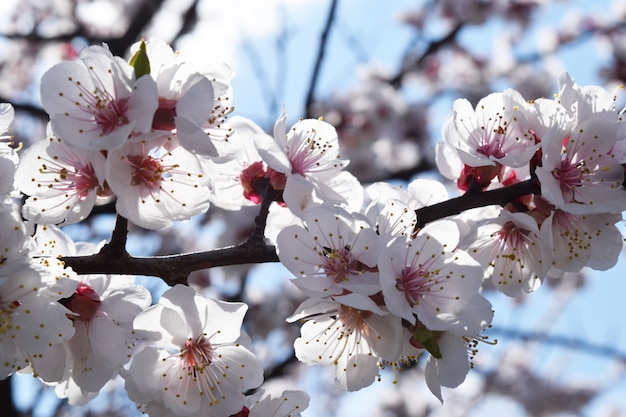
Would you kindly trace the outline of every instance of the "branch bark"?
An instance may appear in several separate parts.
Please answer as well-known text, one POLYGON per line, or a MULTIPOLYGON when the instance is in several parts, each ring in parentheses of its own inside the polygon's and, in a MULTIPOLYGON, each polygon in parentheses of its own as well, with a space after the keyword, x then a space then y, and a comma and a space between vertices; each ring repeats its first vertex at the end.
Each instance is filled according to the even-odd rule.
POLYGON ((469 209, 493 205, 504 205, 512 201, 518 197, 530 194, 540 194, 540 186, 537 180, 530 179, 525 181, 501 188, 482 192, 469 192, 458 197, 439 203, 416 210, 417 218, 417 223, 416 228, 420 228, 432 221, 460 213, 469 209))
POLYGON ((97 273, 142 275, 159 277, 169 285, 182 284, 187 284, 187 277, 193 271, 221 266, 257 263, 278 262, 278 258, 275 247, 253 239, 238 245, 213 250, 174 255, 145 257, 133 257, 126 253, 116 257, 101 252, 93 255, 64 257, 62 259, 67 266, 71 266, 73 270, 80 274, 93 274, 97 273))
MULTIPOLYGON (((276 192, 268 187, 267 195, 263 198, 259 214, 256 219, 256 228, 250 237, 241 244, 207 251, 163 256, 135 257, 128 254, 124 248, 119 248, 122 232, 126 227, 124 222, 119 217, 111 242, 98 253, 91 255, 62 257, 63 262, 79 274, 93 274, 97 273, 143 275, 159 277, 169 285, 186 284, 188 275, 193 271, 222 266, 274 262, 279 261, 275 246, 266 243, 263 236, 270 203, 276 199, 276 192)), ((523 195, 540 193, 540 186, 534 178, 520 183, 494 190, 466 194, 437 204, 416 210, 419 228, 430 222, 463 212, 468 209, 491 205, 504 205, 523 195)), ((125 243, 125 232, 123 239, 125 243)))

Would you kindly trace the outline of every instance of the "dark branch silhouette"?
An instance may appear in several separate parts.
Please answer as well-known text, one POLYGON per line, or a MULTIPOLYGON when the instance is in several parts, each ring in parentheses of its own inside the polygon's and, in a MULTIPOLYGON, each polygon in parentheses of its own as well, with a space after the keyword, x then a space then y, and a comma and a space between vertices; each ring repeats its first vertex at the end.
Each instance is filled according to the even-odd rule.
POLYGON ((322 63, 324 59, 327 43, 328 43, 329 35, 331 29, 334 21, 338 0, 332 0, 324 29, 321 36, 317 57, 315 63, 311 80, 306 98, 305 110, 306 118, 311 118, 315 116, 312 113, 312 109, 314 101, 314 97, 322 63))
POLYGON ((460 213, 469 209, 493 205, 504 205, 512 201, 518 197, 530 194, 540 194, 540 188, 539 183, 535 180, 531 179, 513 185, 497 189, 481 192, 469 192, 458 197, 439 203, 416 210, 417 218, 417 224, 416 228, 420 228, 432 221, 460 213))
POLYGON ((186 284, 188 275, 193 271, 221 266, 273 262, 278 262, 278 257, 274 246, 266 244, 253 238, 238 245, 213 250, 175 255, 147 257, 135 257, 125 254, 113 257, 109 251, 102 251, 94 255, 66 257, 62 258, 66 265, 71 267, 79 274, 105 273, 112 274, 126 274, 152 276, 160 277, 169 285, 174 285, 180 283, 186 284))
MULTIPOLYGON (((143 275, 161 277, 169 286, 181 283, 186 284, 188 275, 194 271, 221 266, 274 262, 279 262, 275 246, 266 243, 263 236, 270 204, 277 199, 277 193, 269 187, 262 201, 260 212, 255 221, 255 230, 247 240, 237 245, 212 250, 183 254, 147 257, 134 257, 128 254, 124 248, 119 246, 125 239, 126 224, 119 217, 110 243, 104 246, 100 252, 94 255, 63 257, 64 263, 80 274, 101 273, 143 275)), ((418 221, 417 228, 423 227, 427 223, 474 208, 491 205, 504 205, 523 195, 539 193, 540 187, 536 180, 529 180, 506 187, 483 192, 473 192, 430 206, 416 210, 418 221)))
POLYGON ((2 407, 2 415, 8 417, 21 417, 22 415, 17 409, 14 404, 12 400, 12 393, 11 382, 12 378, 6 378, 0 381, 0 407, 2 407))
POLYGON ((96 254, 84 256, 74 256, 62 258, 66 265, 71 267, 79 274, 101 273, 142 275, 161 277, 168 285, 187 284, 188 275, 194 271, 221 266, 271 262, 278 262, 278 257, 274 246, 266 244, 264 240, 264 232, 271 203, 279 198, 280 193, 271 188, 268 180, 263 184, 262 201, 258 215, 255 219, 255 229, 246 241, 238 245, 207 251, 174 255, 143 257, 134 257, 128 254, 125 248, 128 229, 127 219, 118 215, 113 233, 110 241, 96 254))

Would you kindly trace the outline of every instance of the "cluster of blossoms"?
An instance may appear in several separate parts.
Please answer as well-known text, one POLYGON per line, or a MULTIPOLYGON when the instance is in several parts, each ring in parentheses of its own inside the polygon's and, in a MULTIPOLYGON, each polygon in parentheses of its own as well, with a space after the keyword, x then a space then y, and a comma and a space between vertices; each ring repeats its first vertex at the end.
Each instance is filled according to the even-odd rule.
POLYGON ((626 207, 626 194, 624 190, 624 141, 626 130, 624 122, 615 109, 615 96, 596 86, 579 87, 567 73, 560 76, 560 90, 555 100, 539 99, 529 103, 513 90, 492 94, 480 101, 474 110, 466 100, 455 101, 453 116, 443 128, 444 141, 438 144, 438 165, 442 174, 456 181, 460 189, 470 193, 515 184, 529 178, 540 183, 540 189, 487 213, 473 213, 481 220, 475 224, 466 244, 471 254, 485 267, 495 286, 504 293, 513 296, 534 291, 546 276, 560 276, 565 272, 576 272, 587 266, 601 271, 614 267, 622 247, 622 237, 615 225, 626 207))
MULTIPOLYGON (((116 212, 138 226, 156 230, 207 211, 210 204, 230 211, 272 200, 266 234, 306 299, 287 320, 304 322, 294 345, 296 356, 302 363, 333 366, 337 385, 347 391, 359 390, 381 377, 386 367, 397 373, 424 356, 426 384, 441 401, 441 387, 456 387, 466 378, 480 342, 490 342, 482 332, 490 326, 494 312, 481 290, 487 281, 511 297, 536 290, 544 278, 589 267, 606 270, 616 263, 623 239, 615 226, 626 207, 623 164, 626 128, 615 108, 614 97, 598 87, 580 87, 565 73, 561 78, 558 99, 527 101, 513 89, 487 96, 473 108, 467 100, 458 100, 437 149, 437 167, 469 197, 494 189, 528 184, 530 190, 507 201, 424 223, 418 215, 424 207, 446 203, 449 197, 443 183, 416 178, 405 189, 378 182, 365 187, 345 169, 349 161, 341 157, 336 129, 324 120, 302 119, 289 128, 284 110, 269 135, 245 117, 227 117, 231 111, 230 69, 222 65, 203 71, 184 61, 160 40, 137 43, 130 62, 111 55, 105 46, 89 46, 77 59, 54 66, 42 78, 42 102, 51 117, 47 137, 18 154, 5 137, 0 142, 1 200, 0 250, 0 378, 15 372, 32 372, 74 404, 86 403, 112 378, 123 377, 129 397, 150 416, 297 416, 308 404, 307 394, 288 390, 279 397, 245 395, 263 384, 263 369, 242 326, 247 305, 210 299, 181 284, 168 289, 154 305, 147 290, 126 276, 77 275, 58 258, 97 252, 96 246, 73 242, 56 226, 82 221, 98 203, 116 200, 116 212), (20 208, 17 198, 21 192, 28 197, 20 208)), ((7 130, 13 116, 10 105, 0 107, 0 130, 7 130)))
MULTIPOLYGON (((134 276, 78 275, 59 258, 97 253, 100 248, 88 243, 75 243, 57 225, 76 223, 87 217, 95 205, 116 200, 116 211, 143 228, 159 229, 207 210, 213 197, 211 171, 230 150, 220 151, 241 124, 240 137, 250 123, 234 117, 229 126, 222 125, 230 110, 230 70, 225 66, 213 66, 207 74, 192 68, 160 40, 138 43, 130 63, 111 55, 105 45, 86 48, 77 60, 61 63, 48 71, 42 79, 42 100, 51 117, 46 138, 21 151, 15 151, 11 136, 3 136, 0 147, 2 205, 0 273, 0 361, 3 379, 14 372, 31 373, 53 387, 57 395, 75 405, 84 404, 96 396, 106 383, 120 376, 125 379, 126 389, 141 410, 151 415, 220 416, 296 416, 309 405, 306 393, 286 390, 281 397, 243 395, 263 384, 263 368, 251 350, 251 341, 241 328, 247 305, 204 298, 189 287, 178 285, 163 294, 154 306, 147 288, 134 284, 134 276), (22 207, 18 197, 22 194, 28 196, 22 207)), ((13 108, 3 104, 0 110, 0 130, 7 131, 13 119, 13 108)))

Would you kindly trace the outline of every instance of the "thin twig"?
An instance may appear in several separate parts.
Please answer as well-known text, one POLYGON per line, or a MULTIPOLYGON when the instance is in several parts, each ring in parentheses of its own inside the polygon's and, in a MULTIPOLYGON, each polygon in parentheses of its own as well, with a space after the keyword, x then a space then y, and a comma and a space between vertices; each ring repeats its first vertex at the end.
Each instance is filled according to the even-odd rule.
POLYGON ((511 339, 516 339, 524 341, 536 341, 548 345, 554 345, 568 348, 599 356, 609 357, 626 363, 626 352, 621 351, 612 346, 601 345, 590 342, 584 339, 555 335, 551 335, 545 332, 540 332, 509 329, 496 327, 492 327, 486 332, 490 335, 497 335, 511 339))
POLYGON ((439 39, 432 41, 417 59, 410 63, 404 63, 399 72, 388 80, 389 84, 395 88, 399 88, 402 84, 404 78, 407 74, 420 68, 428 57, 439 50, 439 49, 455 40, 457 35, 463 26, 463 24, 459 23, 446 35, 439 39))
POLYGON ((264 185, 264 189, 261 194, 262 201, 260 206, 259 213, 255 219, 255 228, 248 240, 251 241, 264 242, 265 231, 270 205, 280 197, 281 192, 274 190, 274 189, 267 180, 264 185))
MULTIPOLYGON (((582 31, 576 36, 562 40, 557 51, 561 51, 563 47, 572 47, 584 42, 597 35, 608 35, 617 32, 626 28, 626 21, 619 21, 617 23, 603 27, 594 27, 588 28, 582 31)), ((546 53, 534 52, 527 55, 524 55, 517 57, 517 64, 534 63, 546 57, 546 53)))
POLYGON ((306 99, 305 107, 306 117, 309 118, 314 117, 313 113, 313 105, 315 92, 321 68, 325 53, 329 35, 331 29, 334 21, 338 0, 332 0, 324 29, 321 36, 318 52, 313 72, 306 99))
POLYGON ((452 199, 416 210, 417 218, 416 230, 430 222, 463 212, 470 209, 492 205, 504 205, 523 195, 536 194, 540 193, 540 184, 535 180, 531 179, 513 185, 497 189, 482 192, 468 193, 452 199))

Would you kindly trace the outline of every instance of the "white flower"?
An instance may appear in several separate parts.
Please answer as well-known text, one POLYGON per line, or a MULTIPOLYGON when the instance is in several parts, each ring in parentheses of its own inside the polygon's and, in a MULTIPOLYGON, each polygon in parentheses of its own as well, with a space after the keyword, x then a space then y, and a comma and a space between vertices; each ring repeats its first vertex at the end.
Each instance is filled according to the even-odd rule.
POLYGON ((410 210, 404 202, 398 200, 378 199, 371 202, 366 211, 368 217, 375 226, 381 240, 390 240, 395 237, 399 236, 403 236, 407 239, 411 237, 414 231, 417 220, 416 214, 414 210, 410 210))
POLYGON ((260 203, 261 197, 255 189, 255 181, 266 178, 266 168, 255 146, 256 138, 260 135, 268 136, 260 127, 250 120, 240 116, 234 116, 228 120, 228 125, 231 132, 228 140, 228 152, 220 157, 218 161, 209 160, 207 164, 207 170, 211 176, 214 186, 210 196, 212 204, 227 210, 239 210, 243 206, 248 206, 260 203))
POLYGON ((378 375, 385 359, 395 361, 400 355, 402 346, 401 339, 403 332, 400 318, 387 313, 368 297, 357 294, 351 294, 342 298, 349 299, 351 306, 327 299, 310 299, 302 303, 288 321, 307 320, 302 326, 301 335, 294 343, 296 358, 308 365, 335 365, 335 381, 340 388, 349 391, 355 391, 371 384, 378 375))
POLYGON ((305 217, 305 226, 292 225, 280 232, 277 238, 277 249, 280 262, 296 276, 292 281, 303 291, 311 296, 320 297, 340 294, 346 290, 371 296, 380 291, 378 274, 371 269, 376 265, 379 243, 377 233, 364 216, 349 213, 340 208, 324 205, 309 210, 305 217))
MULTIPOLYGON (((116 377, 122 366, 129 361, 131 351, 137 337, 132 333, 132 322, 136 315, 150 305, 150 294, 146 288, 132 284, 133 277, 112 277, 104 275, 88 275, 82 277, 74 295, 61 301, 77 316, 71 316, 75 329, 75 335, 65 343, 70 356, 64 378, 73 380, 83 396, 99 391, 108 381, 116 377)), ((56 389, 57 395, 68 396, 64 389, 56 389)))
POLYGON ((11 200, 7 198, 0 205, 0 214, 3 220, 0 224, 0 311, 0 379, 16 371, 30 372, 47 382, 58 381, 62 376, 65 363, 65 350, 61 344, 75 333, 67 314, 72 313, 57 301, 71 294, 76 288, 75 274, 71 270, 65 269, 63 263, 47 250, 40 250, 32 237, 28 235, 15 206, 10 204, 11 200))
POLYGON ((430 330, 447 330, 456 319, 458 314, 473 297, 478 293, 482 280, 483 271, 479 264, 466 253, 456 249, 459 238, 459 231, 455 223, 447 221, 438 221, 430 224, 421 230, 414 239, 407 242, 407 238, 401 237, 392 240, 382 251, 378 259, 378 267, 385 304, 391 313, 403 318, 413 325, 418 320, 430 330))
POLYGON ((454 116, 443 126, 443 137, 456 150, 463 163, 471 167, 486 166, 492 166, 498 163, 511 167, 519 167, 527 164, 537 149, 534 136, 528 131, 527 120, 529 111, 527 103, 517 91, 509 89, 502 93, 493 93, 479 101, 474 111, 467 99, 457 99, 454 104, 454 116))
POLYGON ((599 86, 579 86, 569 73, 564 72, 559 75, 559 93, 557 97, 557 102, 561 104, 569 116, 573 117, 578 125, 590 117, 603 116, 610 120, 616 121, 616 112, 615 105, 616 95, 614 92, 610 92, 599 86))
POLYGON ((461 160, 456 149, 447 141, 438 141, 435 146, 435 162, 439 173, 447 179, 455 181, 459 179, 464 169, 464 164, 461 160))
POLYGON ((34 248, 34 244, 27 234, 26 228, 21 218, 18 207, 14 200, 5 196, 0 196, 0 215, 2 219, 0 222, 0 277, 5 277, 10 276, 14 269, 19 269, 30 262, 29 255, 34 248))
POLYGON ((552 259, 552 266, 559 271, 572 272, 579 272, 585 265, 598 270, 608 270, 616 264, 623 245, 623 237, 615 224, 622 219, 620 214, 575 215, 558 209, 551 213, 549 217, 544 220, 541 226, 540 231, 543 240, 547 243, 545 248, 552 248, 552 253, 546 255, 545 259, 552 259))
POLYGON ((376 229, 381 238, 387 237, 393 237, 401 235, 409 237, 413 235, 417 219, 415 210, 447 200, 449 195, 443 184, 437 181, 428 179, 415 179, 405 188, 393 186, 387 183, 374 183, 366 188, 366 194, 371 200, 365 211, 368 218, 376 225, 376 229))
POLYGON ((16 186, 20 191, 29 196, 24 205, 22 212, 27 219, 43 224, 75 223, 81 221, 89 215, 96 202, 99 193, 104 196, 104 171, 105 157, 98 151, 85 151, 70 147, 61 139, 55 136, 49 123, 48 128, 48 139, 37 141, 24 151, 17 169, 16 178, 16 186))
POLYGON ((131 134, 150 132, 153 116, 158 104, 156 84, 148 75, 134 80, 134 69, 121 58, 112 55, 106 46, 90 46, 81 52, 79 59, 58 64, 53 67, 43 75, 41 83, 41 98, 44 108, 50 115, 53 130, 70 145, 85 150, 113 150, 124 144, 131 134))
POLYGON ((247 306, 242 303, 228 303, 202 297, 189 287, 177 285, 161 295, 159 302, 138 315, 134 322, 135 330, 153 337, 156 346, 146 347, 135 356, 126 377, 126 385, 130 398, 139 403, 146 403, 146 410, 151 416, 164 415, 195 416, 207 415, 228 416, 241 410, 245 402, 244 391, 258 387, 262 382, 262 366, 250 350, 242 344, 246 337, 241 331, 241 325, 247 306), (152 407, 168 414, 150 413, 152 407))
POLYGON ((108 154, 106 169, 106 180, 117 197, 116 208, 119 214, 127 218, 136 225, 150 229, 158 229, 168 226, 174 221, 188 219, 207 210, 209 206, 209 179, 202 164, 197 157, 177 144, 171 136, 162 136, 146 142, 140 141, 129 142, 120 148, 108 154))
POLYGON ((300 120, 288 132, 286 128, 286 115, 284 111, 275 124, 273 140, 260 135, 257 139, 257 150, 270 169, 285 176, 283 199, 289 208, 296 214, 300 216, 311 207, 326 202, 338 205, 344 205, 358 210, 362 206, 363 190, 357 179, 343 169, 349 162, 340 159, 337 132, 333 126, 320 120, 310 119, 300 120))
MULTIPOLYGON (((137 337, 133 334, 132 323, 136 316, 150 305, 151 297, 147 289, 133 284, 134 277, 127 276, 91 275, 82 275, 74 292, 60 300, 61 304, 68 308, 73 314, 69 315, 75 329, 73 337, 64 343, 67 354, 63 377, 54 382, 55 392, 60 398, 68 398, 70 404, 77 405, 86 403, 109 381, 115 378, 122 366, 128 362, 137 337)), ((92 253, 96 251, 95 245, 87 244, 74 245, 61 230, 53 226, 38 227, 35 237, 43 255, 56 256, 71 256, 92 253)))
POLYGON ((626 209, 626 194, 623 189, 624 169, 611 151, 615 144, 616 133, 614 127, 605 120, 590 119, 578 126, 569 126, 553 130, 543 138, 541 143, 543 156, 542 166, 537 168, 536 173, 541 183, 541 192, 545 199, 560 209, 577 214, 610 212, 618 213, 626 209))
POLYGON ((408 184, 407 189, 411 202, 410 206, 412 209, 416 209, 427 206, 436 204, 445 201, 449 199, 449 194, 444 184, 436 180, 423 178, 416 178, 408 184))
POLYGON ((498 290, 510 296, 516 296, 536 290, 540 285, 545 276, 547 267, 543 260, 543 246, 549 243, 541 241, 537 223, 534 218, 523 212, 513 213, 502 210, 498 218, 487 221, 477 227, 477 238, 467 249, 468 253, 476 259, 486 270, 486 276, 490 277, 498 290))
POLYGON ((578 87, 568 75, 564 74, 560 79, 561 88, 559 97, 562 107, 561 112, 565 113, 541 139, 542 165, 535 170, 541 185, 541 192, 543 197, 558 208, 575 214, 620 213, 626 209, 626 193, 622 184, 624 180, 624 170, 614 152, 619 139, 624 137, 625 124, 619 118, 615 110, 613 101, 605 91, 596 87, 578 87))
POLYGON ((381 239, 390 239, 399 235, 409 237, 413 234, 415 225, 417 221, 415 211, 409 207, 412 202, 406 189, 393 187, 392 185, 385 183, 374 183, 366 188, 366 194, 371 200, 364 212, 374 226, 381 239))

